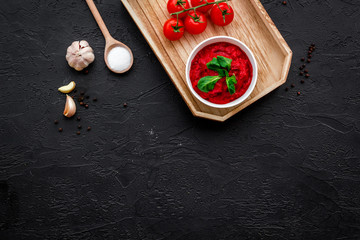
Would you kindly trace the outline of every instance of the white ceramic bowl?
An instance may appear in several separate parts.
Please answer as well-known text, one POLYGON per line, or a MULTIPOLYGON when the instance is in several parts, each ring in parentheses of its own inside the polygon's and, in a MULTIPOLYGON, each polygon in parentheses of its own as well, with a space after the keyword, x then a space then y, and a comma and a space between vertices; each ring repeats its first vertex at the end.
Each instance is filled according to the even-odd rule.
POLYGON ((252 92, 256 84, 257 80, 258 69, 257 68, 257 64, 253 54, 247 46, 243 43, 237 39, 231 37, 225 36, 218 36, 209 38, 197 45, 191 53, 188 59, 186 66, 186 76, 187 84, 191 92, 198 100, 207 105, 211 107, 218 108, 227 108, 236 106, 243 102, 252 92), (233 44, 237 46, 246 53, 252 65, 253 71, 253 76, 249 87, 245 93, 239 98, 229 103, 225 104, 216 104, 208 101, 204 99, 193 89, 192 84, 190 78, 190 74, 191 64, 194 58, 200 50, 209 45, 218 42, 225 42, 233 44))

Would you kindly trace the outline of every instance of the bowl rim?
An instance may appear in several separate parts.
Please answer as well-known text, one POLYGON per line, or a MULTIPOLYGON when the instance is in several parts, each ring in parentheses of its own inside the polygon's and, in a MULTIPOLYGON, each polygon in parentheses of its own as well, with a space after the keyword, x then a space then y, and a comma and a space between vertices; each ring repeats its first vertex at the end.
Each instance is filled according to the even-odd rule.
POLYGON ((185 71, 187 84, 190 91, 197 99, 208 106, 216 108, 228 108, 236 106, 240 104, 246 100, 250 95, 253 91, 257 82, 258 73, 258 69, 256 60, 251 50, 242 42, 238 39, 232 37, 226 36, 215 36, 206 39, 198 44, 192 51, 189 56, 186 65, 186 69, 185 71), (235 45, 239 47, 243 50, 248 57, 252 65, 253 69, 253 74, 250 85, 245 93, 240 97, 236 99, 231 102, 224 104, 219 104, 213 103, 204 99, 193 89, 192 84, 190 78, 190 73, 191 63, 193 59, 200 50, 207 46, 217 42, 227 42, 235 45), (213 40, 220 40, 207 44, 205 44, 213 40), (237 44, 234 43, 226 40, 231 40, 236 42, 237 44))

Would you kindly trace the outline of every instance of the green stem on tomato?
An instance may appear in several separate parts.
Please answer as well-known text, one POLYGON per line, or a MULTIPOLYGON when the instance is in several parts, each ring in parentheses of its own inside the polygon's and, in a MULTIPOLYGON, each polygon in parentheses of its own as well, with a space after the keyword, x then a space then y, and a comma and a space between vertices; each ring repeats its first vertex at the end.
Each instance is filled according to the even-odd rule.
POLYGON ((176 5, 184 6, 182 5, 186 3, 186 1, 180 0, 179 0, 178 0, 176 5))
POLYGON ((194 21, 195 22, 204 23, 200 21, 200 17, 201 16, 197 15, 196 10, 194 10, 194 15, 196 16, 192 16, 192 15, 188 13, 188 16, 192 18, 194 21))
POLYGON ((179 25, 179 17, 177 14, 177 23, 175 27, 173 25, 172 27, 175 33, 176 32, 180 32, 180 29, 184 27, 182 26, 179 27, 178 23, 179 25))

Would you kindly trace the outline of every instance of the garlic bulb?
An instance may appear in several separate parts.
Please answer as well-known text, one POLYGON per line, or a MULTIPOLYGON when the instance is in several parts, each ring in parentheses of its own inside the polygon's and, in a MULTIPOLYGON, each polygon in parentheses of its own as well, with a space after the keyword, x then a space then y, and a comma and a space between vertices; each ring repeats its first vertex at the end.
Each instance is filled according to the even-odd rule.
POLYGON ((69 118, 73 116, 74 114, 75 116, 76 110, 76 105, 73 99, 73 98, 68 95, 65 96, 67 96, 66 101, 64 112, 63 111, 64 116, 69 117, 69 118))
POLYGON ((76 41, 74 42, 68 47, 66 56, 66 60, 67 60, 69 65, 78 71, 81 71, 94 61, 95 57, 93 51, 93 50, 89 45, 87 41, 83 40, 81 41, 76 41))

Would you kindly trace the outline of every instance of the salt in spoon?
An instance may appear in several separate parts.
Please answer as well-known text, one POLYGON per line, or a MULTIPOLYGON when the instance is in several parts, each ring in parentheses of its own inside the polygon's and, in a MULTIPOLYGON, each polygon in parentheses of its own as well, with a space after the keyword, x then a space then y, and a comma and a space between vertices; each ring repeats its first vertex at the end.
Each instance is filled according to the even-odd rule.
POLYGON ((87 3, 96 21, 102 32, 106 42, 104 53, 104 59, 107 66, 112 72, 117 73, 124 73, 126 72, 132 67, 133 63, 133 55, 131 50, 128 46, 121 42, 114 39, 110 34, 102 18, 93 1, 94 0, 86 0, 87 3), (107 58, 110 51, 116 47, 122 47, 126 49, 129 53, 130 55, 130 63, 129 67, 124 70, 120 71, 115 70, 111 68, 107 58))

